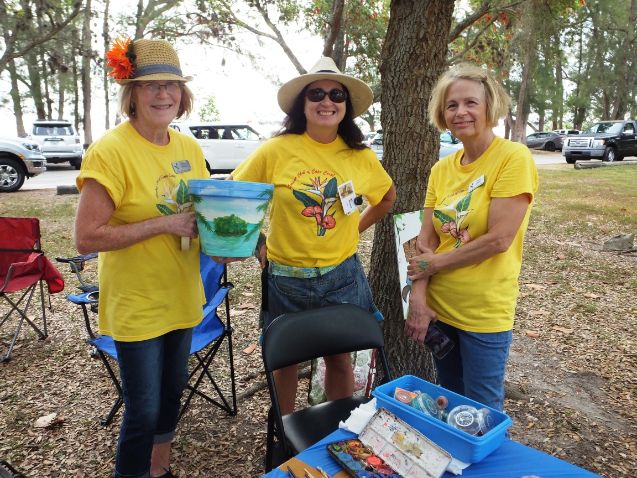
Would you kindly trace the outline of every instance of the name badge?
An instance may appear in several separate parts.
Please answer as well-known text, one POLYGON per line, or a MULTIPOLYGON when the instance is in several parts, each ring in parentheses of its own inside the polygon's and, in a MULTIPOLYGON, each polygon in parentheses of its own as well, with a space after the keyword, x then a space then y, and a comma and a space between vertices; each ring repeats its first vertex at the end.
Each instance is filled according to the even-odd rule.
POLYGON ((354 212, 357 208, 359 201, 357 201, 357 196, 355 192, 352 180, 346 182, 339 185, 338 188, 339 198, 341 202, 344 213, 348 215, 354 212))
POLYGON ((485 180, 484 174, 471 183, 468 188, 468 192, 472 192, 473 191, 484 184, 485 180))
POLYGON ((191 166, 188 160, 182 160, 180 161, 176 161, 172 163, 172 167, 175 173, 178 174, 191 171, 191 166))

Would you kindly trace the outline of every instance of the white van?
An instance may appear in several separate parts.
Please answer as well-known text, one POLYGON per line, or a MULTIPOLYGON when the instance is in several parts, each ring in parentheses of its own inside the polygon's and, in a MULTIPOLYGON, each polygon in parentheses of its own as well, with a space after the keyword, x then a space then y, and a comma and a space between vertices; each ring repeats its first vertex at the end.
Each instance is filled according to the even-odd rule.
POLYGON ((198 122, 180 122, 170 124, 174 129, 195 138, 201 146, 211 173, 230 173, 251 153, 261 144, 264 139, 260 134, 249 125, 241 124, 198 122))

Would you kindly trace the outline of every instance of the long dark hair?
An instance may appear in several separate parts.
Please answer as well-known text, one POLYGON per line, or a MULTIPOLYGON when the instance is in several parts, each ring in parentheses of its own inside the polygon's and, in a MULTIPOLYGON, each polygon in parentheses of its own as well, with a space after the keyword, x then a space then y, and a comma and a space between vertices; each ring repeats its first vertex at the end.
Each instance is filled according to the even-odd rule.
MULTIPOLYGON (((365 149, 367 146, 362 143, 364 136, 360 129, 355 123, 352 114, 353 107, 350 99, 349 92, 343 84, 342 87, 347 93, 345 116, 338 126, 338 134, 351 149, 360 150, 365 149)), ((274 135, 279 136, 287 134, 303 134, 307 128, 307 122, 304 111, 305 99, 305 94, 309 85, 306 85, 296 98, 290 111, 284 120, 282 129, 274 135)))

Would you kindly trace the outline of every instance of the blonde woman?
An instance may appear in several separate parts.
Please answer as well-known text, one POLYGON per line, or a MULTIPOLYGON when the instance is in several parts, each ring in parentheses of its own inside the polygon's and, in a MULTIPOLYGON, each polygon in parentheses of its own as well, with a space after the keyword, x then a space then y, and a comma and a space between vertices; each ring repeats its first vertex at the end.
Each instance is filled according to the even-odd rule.
POLYGON ((434 88, 429 106, 430 121, 441 131, 448 130, 463 142, 464 148, 438 162, 432 169, 427 188, 422 226, 417 242, 420 253, 411 259, 408 266, 408 276, 414 281, 410 297, 410 313, 405 325, 405 334, 422 343, 430 323, 436 319, 441 329, 455 341, 456 347, 442 359, 434 359, 440 385, 502 411, 504 398, 504 376, 513 327, 524 236, 527 227, 533 199, 538 187, 538 174, 527 146, 497 137, 492 130, 506 113, 510 98, 486 70, 470 64, 461 64, 451 68, 441 76, 434 88))
POLYGON ((201 321, 203 292, 199 272, 199 251, 194 213, 186 212, 187 184, 188 179, 208 177, 203 154, 195 140, 180 134, 168 126, 173 120, 189 113, 192 108, 193 95, 184 83, 190 79, 182 74, 177 53, 166 40, 118 41, 107 55, 112 75, 122 86, 120 92, 120 111, 128 120, 108 132, 87 151, 77 183, 81 192, 75 227, 77 249, 80 253, 99 252, 99 333, 112 336, 116 344, 125 408, 118 444, 115 468, 115 477, 174 477, 170 470, 170 452, 180 407, 180 398, 187 381, 187 364, 193 327, 201 321), (181 237, 189 237, 194 240, 189 250, 180 250, 181 237))

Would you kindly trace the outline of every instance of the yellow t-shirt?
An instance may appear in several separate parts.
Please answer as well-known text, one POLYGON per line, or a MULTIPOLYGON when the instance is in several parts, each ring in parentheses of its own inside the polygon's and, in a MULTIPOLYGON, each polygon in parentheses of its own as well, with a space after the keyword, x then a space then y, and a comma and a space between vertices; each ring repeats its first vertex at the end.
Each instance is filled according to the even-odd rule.
MULTIPOLYGON (((233 178, 237 180, 270 183, 274 185, 274 190, 270 213, 270 226, 267 241, 268 259, 281 264, 298 267, 321 267, 337 265, 356 252, 359 238, 359 214, 358 209, 350 215, 345 214, 340 200, 339 187, 351 179, 354 193, 366 197, 370 204, 377 205, 392 185, 392 181, 371 149, 353 150, 339 137, 330 144, 318 143, 305 134, 288 134, 272 138, 260 147, 233 172, 233 178)), ((350 188, 343 187, 340 191, 353 192, 350 188)))
MULTIPOLYGON (((469 165, 460 165, 463 149, 439 161, 431 170, 425 201, 425 208, 434 208, 433 223, 441 243, 435 252, 449 252, 469 241, 486 233, 491 198, 505 198, 527 193, 533 198, 538 186, 538 174, 528 147, 497 137, 482 156, 469 165)), ((431 277, 427 292, 427 303, 438 315, 439 320, 463 330, 475 332, 499 332, 512 329, 518 292, 518 281, 521 265, 524 234, 527 228, 531 207, 529 207, 519 230, 508 250, 477 264, 440 272, 431 277)))
MULTIPOLYGON (((202 320, 203 291, 199 271, 199 243, 193 240, 189 251, 180 251, 180 238, 170 234, 162 234, 119 250, 99 253, 99 331, 119 341, 139 341, 157 337, 174 330, 193 327, 202 320)), ((85 179, 91 178, 104 185, 116 208, 108 224, 119 225, 137 222, 174 211, 179 205, 188 201, 187 186, 188 179, 209 177, 201 149, 196 141, 169 128, 170 141, 168 145, 160 146, 147 141, 127 121, 107 133, 89 148, 84 158, 76 186, 81 189, 85 179)))

